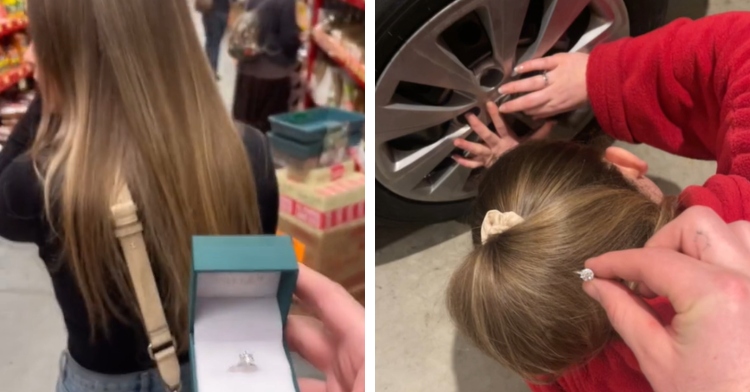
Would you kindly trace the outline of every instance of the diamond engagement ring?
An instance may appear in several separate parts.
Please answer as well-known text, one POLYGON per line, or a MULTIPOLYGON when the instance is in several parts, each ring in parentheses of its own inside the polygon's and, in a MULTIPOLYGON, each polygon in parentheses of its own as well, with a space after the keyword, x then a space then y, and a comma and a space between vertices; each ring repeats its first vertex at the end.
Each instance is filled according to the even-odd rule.
POLYGON ((544 80, 544 85, 545 87, 549 86, 549 80, 547 75, 547 71, 543 71, 543 73, 541 75, 544 80))
POLYGON ((584 269, 576 272, 583 281, 586 282, 592 281, 594 278, 594 272, 590 269, 586 268, 584 269))
POLYGON ((229 372, 241 372, 248 373, 257 370, 257 366, 254 359, 253 355, 245 351, 239 354, 239 359, 238 363, 230 367, 229 372))

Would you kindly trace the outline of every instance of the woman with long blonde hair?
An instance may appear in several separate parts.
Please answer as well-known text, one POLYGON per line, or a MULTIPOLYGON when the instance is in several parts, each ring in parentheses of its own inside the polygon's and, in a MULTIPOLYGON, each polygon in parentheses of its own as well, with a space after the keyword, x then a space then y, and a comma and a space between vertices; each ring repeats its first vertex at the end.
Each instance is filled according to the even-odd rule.
POLYGON ((27 154, 16 157, 0 174, 0 236, 11 240, 36 243, 52 278, 53 286, 68 332, 68 345, 63 357, 58 391, 76 392, 81 391, 163 391, 163 386, 148 352, 148 342, 124 257, 114 231, 110 208, 123 184, 129 188, 143 226, 146 247, 182 370, 182 391, 191 391, 188 361, 188 293, 191 259, 190 241, 193 235, 241 235, 275 231, 278 197, 273 169, 263 136, 253 129, 239 133, 222 101, 195 31, 186 0, 29 0, 28 9, 33 44, 26 59, 33 64, 43 102, 40 123, 27 154))

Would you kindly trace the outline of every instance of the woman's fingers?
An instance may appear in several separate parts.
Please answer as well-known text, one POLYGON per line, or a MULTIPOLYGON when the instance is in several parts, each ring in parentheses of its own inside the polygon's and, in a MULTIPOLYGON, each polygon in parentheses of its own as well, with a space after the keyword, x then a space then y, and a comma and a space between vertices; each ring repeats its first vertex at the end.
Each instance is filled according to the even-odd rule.
POLYGON ((621 337, 639 358, 648 358, 664 356, 668 354, 672 348, 670 344, 671 340, 669 333, 662 324, 660 320, 646 303, 622 285, 609 280, 599 279, 583 284, 584 291, 602 305, 607 313, 612 325, 621 337))
POLYGON ((326 371, 328 366, 332 363, 336 355, 327 335, 321 322, 310 317, 293 315, 289 315, 285 332, 286 339, 292 351, 297 353, 305 359, 317 369, 322 371, 326 371))
POLYGON ((463 150, 475 156, 481 157, 490 155, 491 153, 490 149, 486 146, 479 143, 471 142, 464 139, 455 139, 454 142, 454 146, 463 150))
POLYGON ((536 91, 540 90, 546 87, 548 84, 545 79, 541 74, 536 76, 530 77, 507 83, 499 88, 498 91, 502 94, 511 94, 524 93, 536 91))
POLYGON ((544 104, 539 106, 527 109, 523 111, 524 114, 530 117, 535 120, 544 119, 550 117, 547 113, 549 109, 549 104, 544 104))
POLYGON ((540 140, 545 139, 549 137, 556 124, 556 121, 546 121, 541 128, 528 137, 529 140, 540 140))
POLYGON ((713 290, 712 283, 701 280, 710 266, 701 264, 693 258, 675 251, 661 248, 644 248, 612 252, 590 259, 585 263, 586 267, 593 270, 597 278, 610 279, 622 279, 626 281, 643 284, 655 294, 668 297, 674 308, 678 313, 684 311, 694 304, 697 299, 713 290))
POLYGON ((302 264, 299 264, 299 274, 295 293, 299 299, 316 317, 322 321, 326 328, 338 337, 345 336, 352 331, 357 331, 363 328, 364 318, 364 309, 341 285, 336 283, 319 273, 302 264))
POLYGON ((327 392, 327 387, 325 381, 315 379, 307 378, 298 378, 298 384, 301 392, 327 392))
POLYGON ((469 159, 455 155, 454 154, 451 158, 455 161, 460 165, 471 169, 474 169, 485 166, 484 162, 469 159))
MULTIPOLYGON (((750 263, 744 259, 747 249, 739 240, 736 233, 712 210, 706 207, 694 207, 686 210, 660 230, 646 243, 645 248, 662 248, 677 251, 707 263, 720 266, 750 276, 750 263)), ((735 229, 742 227, 736 224, 735 229)))
MULTIPOLYGON (((586 264, 594 270, 598 277, 613 278, 620 278, 638 283, 634 291, 644 297, 653 297, 657 295, 669 295, 661 281, 649 281, 641 275, 635 274, 647 270, 651 270, 648 276, 667 274, 677 282, 695 282, 694 278, 678 275, 692 269, 675 267, 670 270, 669 265, 681 260, 685 263, 690 263, 695 260, 750 275, 750 264, 742 257, 747 251, 743 242, 750 240, 750 225, 746 222, 736 222, 727 226, 714 211, 704 207, 692 207, 657 232, 646 244, 644 249, 615 252, 590 260, 586 264), (650 262, 654 264, 635 269, 638 264, 650 262)), ((691 304, 690 299, 669 297, 676 309, 685 308, 691 304)), ((701 290, 700 286, 692 283, 689 288, 684 288, 684 292, 694 293, 701 290)), ((672 282, 673 288, 679 285, 672 282)))
POLYGON ((739 240, 739 242, 745 246, 747 250, 750 250, 750 222, 746 221, 737 221, 730 224, 729 225, 730 228, 739 240))
POLYGON ((509 133, 506 125, 502 119, 500 115, 499 109, 496 103, 492 101, 488 101, 486 105, 487 110, 493 124, 494 124, 495 128, 497 134, 493 136, 495 136, 496 142, 491 146, 496 146, 500 144, 501 138, 509 137, 509 133))
POLYGON ((519 74, 537 71, 551 71, 557 67, 557 60, 556 56, 551 56, 549 57, 544 57, 537 59, 530 60, 521 64, 514 68, 514 71, 519 74))
POLYGON ((473 131, 478 134, 481 138, 487 145, 491 149, 499 144, 500 140, 498 135, 489 130, 489 128, 473 114, 468 114, 466 118, 473 131))
POLYGON ((505 103, 499 107, 499 111, 505 113, 524 112, 545 105, 550 102, 551 98, 546 89, 528 94, 511 101, 505 103))
POLYGON ((524 111, 524 114, 536 119, 541 119, 553 117, 557 115, 571 111, 571 109, 563 108, 559 107, 559 105, 548 102, 547 104, 534 108, 524 111))

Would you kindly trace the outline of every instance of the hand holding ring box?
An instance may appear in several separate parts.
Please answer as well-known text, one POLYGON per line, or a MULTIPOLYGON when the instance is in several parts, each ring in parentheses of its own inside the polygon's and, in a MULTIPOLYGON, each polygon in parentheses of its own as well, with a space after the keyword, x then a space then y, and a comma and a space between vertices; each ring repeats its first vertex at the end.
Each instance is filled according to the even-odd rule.
POLYGON ((268 236, 195 236, 193 240, 193 270, 191 286, 190 339, 191 361, 196 392, 218 392, 248 390, 284 392, 299 392, 289 352, 284 341, 284 330, 299 270, 290 237, 268 236))

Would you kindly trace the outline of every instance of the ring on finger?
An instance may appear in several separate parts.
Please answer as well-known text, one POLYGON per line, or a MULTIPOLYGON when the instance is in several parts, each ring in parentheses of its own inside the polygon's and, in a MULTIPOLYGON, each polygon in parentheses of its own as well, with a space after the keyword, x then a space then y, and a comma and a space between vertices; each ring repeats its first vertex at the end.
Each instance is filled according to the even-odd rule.
POLYGON ((547 71, 543 71, 543 73, 541 75, 544 81, 544 87, 548 87, 549 85, 549 79, 547 73, 547 71))

